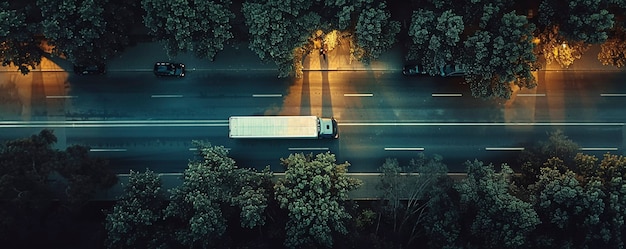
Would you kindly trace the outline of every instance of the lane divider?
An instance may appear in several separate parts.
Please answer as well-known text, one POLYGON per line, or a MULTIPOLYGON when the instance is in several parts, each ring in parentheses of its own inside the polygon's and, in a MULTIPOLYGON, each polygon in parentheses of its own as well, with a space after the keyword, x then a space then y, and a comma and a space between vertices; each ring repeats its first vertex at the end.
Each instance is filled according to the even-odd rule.
POLYGON ((128 149, 120 148, 114 148, 110 149, 100 148, 94 148, 90 149, 90 152, 126 152, 127 150, 128 149))
POLYGON ((373 97, 373 93, 346 93, 345 92, 344 97, 373 97))
POLYGON ((253 94, 252 97, 282 97, 282 94, 253 94))
POLYGON ((579 148, 580 151, 617 151, 618 149, 619 148, 603 147, 599 147, 597 148, 579 148))
POLYGON ((388 148, 387 147, 383 149, 386 151, 424 151, 424 148, 419 147, 413 148, 396 148, 392 147, 388 148))
POLYGON ((69 99, 78 98, 78 96, 59 95, 49 95, 51 96, 46 96, 47 99, 69 99))
POLYGON ((604 123, 596 123, 592 122, 588 123, 528 123, 475 123, 471 122, 465 123, 432 123, 424 122, 426 123, 409 122, 405 123, 401 122, 373 123, 362 123, 356 122, 352 123, 346 122, 339 122, 338 125, 341 126, 624 126, 624 123, 612 123, 608 122, 604 123))
POLYGON ((330 149, 328 148, 288 148, 289 151, 303 151, 320 150, 327 151, 330 149))
MULTIPOLYGON (((135 127, 150 126, 173 127, 179 126, 182 127, 205 127, 210 126, 217 127, 228 126, 228 120, 113 120, 91 121, 86 120, 64 121, 46 120, 48 121, 0 121, 0 128, 19 128, 42 127, 63 127, 67 128, 78 127, 135 127)), ((378 123, 374 122, 370 123, 358 122, 339 122, 338 126, 624 126, 624 123, 599 122, 579 123, 531 123, 480 123, 476 122, 460 123, 439 123, 417 122, 384 122, 378 123)))
POLYGON ((488 147, 484 149, 488 151, 500 151, 498 150, 507 151, 521 151, 525 149, 526 148, 520 147, 488 147))
POLYGON ((151 95, 152 98, 182 98, 183 96, 184 95, 168 94, 163 94, 161 95, 151 95))
POLYGON ((537 94, 532 94, 518 93, 517 96, 520 97, 544 97, 547 95, 543 93, 537 94))
POLYGON ((626 97, 626 93, 603 93, 599 95, 602 97, 626 97))
POLYGON ((432 93, 431 96, 434 97, 462 97, 462 94, 460 93, 432 93))

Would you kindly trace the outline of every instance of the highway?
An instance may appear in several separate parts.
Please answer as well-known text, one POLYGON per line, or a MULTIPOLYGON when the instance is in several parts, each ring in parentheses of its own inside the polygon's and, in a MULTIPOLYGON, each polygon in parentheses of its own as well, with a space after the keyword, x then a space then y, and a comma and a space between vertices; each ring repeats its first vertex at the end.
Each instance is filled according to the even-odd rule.
POLYGON ((464 172, 463 161, 477 159, 498 164, 504 162, 515 163, 515 156, 530 143, 547 138, 547 133, 559 129, 579 144, 584 152, 600 156, 605 152, 625 154, 626 86, 622 82, 624 72, 577 72, 541 71, 536 74, 540 85, 535 89, 515 91, 510 101, 475 100, 457 78, 420 77, 408 78, 391 71, 308 71, 302 79, 276 79, 274 72, 235 71, 231 72, 191 71, 185 79, 160 79, 147 72, 111 72, 105 76, 76 76, 61 72, 33 72, 28 78, 2 72, 2 108, 0 112, 0 139, 5 140, 28 136, 44 128, 54 129, 59 139, 59 148, 73 144, 89 145, 93 155, 108 158, 113 169, 119 173, 148 168, 163 173, 180 173, 194 155, 191 140, 203 140, 226 147, 241 167, 263 168, 268 164, 274 172, 284 171, 278 159, 295 152, 333 152, 339 161, 351 162, 350 172, 376 172, 386 157, 397 157, 404 163, 419 152, 442 155, 451 172, 464 172), (339 125, 340 139, 334 140, 228 140, 227 118, 232 115, 314 115, 337 118, 339 125))

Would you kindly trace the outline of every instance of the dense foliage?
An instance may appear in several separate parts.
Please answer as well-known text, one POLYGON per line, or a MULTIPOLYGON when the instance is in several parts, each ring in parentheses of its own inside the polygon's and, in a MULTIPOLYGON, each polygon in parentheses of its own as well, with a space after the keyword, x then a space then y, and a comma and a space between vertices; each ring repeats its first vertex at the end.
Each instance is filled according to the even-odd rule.
POLYGON ((146 13, 144 17, 144 23, 151 33, 159 40, 163 40, 165 44, 165 49, 170 57, 177 55, 180 52, 194 52, 198 57, 213 60, 216 54, 224 48, 224 44, 233 37, 230 21, 235 17, 230 8, 231 4, 231 0, 218 0, 214 1, 194 0, 141 0, 142 6, 146 13))
POLYGON ((333 234, 337 233, 343 235, 348 234, 347 223, 352 217, 345 209, 344 202, 348 200, 348 192, 355 189, 361 184, 358 180, 345 176, 349 163, 336 164, 335 155, 328 153, 315 155, 293 154, 286 158, 281 160, 286 169, 284 178, 278 180, 275 186, 276 199, 282 208, 287 209, 289 213, 289 218, 286 227, 286 235, 285 246, 289 248, 316 247, 329 248, 333 246, 334 238, 333 234))
POLYGON ((40 247, 56 241, 78 236, 87 236, 75 227, 86 225, 76 220, 75 216, 94 195, 99 190, 108 189, 117 182, 117 177, 107 166, 107 161, 88 156, 88 148, 80 146, 71 146, 63 151, 52 148, 57 139, 51 130, 42 130, 39 134, 23 139, 8 141, 0 147, 0 217, 0 241, 3 245, 27 247, 40 247), (32 240, 33 237, 40 237, 40 240, 32 240))

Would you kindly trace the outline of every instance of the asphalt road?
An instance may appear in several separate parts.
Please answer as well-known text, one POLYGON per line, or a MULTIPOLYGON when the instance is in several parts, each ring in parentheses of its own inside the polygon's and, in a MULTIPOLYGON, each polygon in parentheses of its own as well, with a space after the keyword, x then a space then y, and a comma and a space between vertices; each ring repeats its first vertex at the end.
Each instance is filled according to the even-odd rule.
POLYGON ((536 89, 516 91, 510 101, 478 100, 471 97, 466 86, 459 85, 460 78, 442 78, 432 77, 408 78, 391 71, 358 72, 336 71, 325 72, 311 71, 299 80, 276 79, 275 72, 257 71, 191 71, 184 79, 163 79, 146 72, 128 73, 110 73, 105 76, 76 76, 61 72, 34 72, 25 78, 8 72, 2 75, 0 140, 13 139, 33 134, 44 128, 53 128, 59 137, 59 147, 74 144, 83 144, 92 147, 94 155, 109 158, 112 168, 119 173, 150 168, 158 172, 181 172, 193 155, 191 140, 204 140, 227 147, 240 166, 260 168, 269 165, 274 172, 283 171, 278 159, 295 152, 334 152, 339 162, 350 161, 352 172, 375 172, 386 157, 398 157, 404 164, 418 152, 442 155, 451 172, 463 172, 463 161, 477 159, 492 163, 513 162, 520 149, 535 141, 547 139, 547 132, 561 129, 587 152, 599 155, 607 151, 616 154, 625 154, 626 86, 621 82, 625 74, 614 72, 576 72, 542 71, 537 74, 539 85, 536 89), (228 140, 227 118, 232 115, 304 115, 333 116, 339 121, 340 136, 339 140, 228 140))

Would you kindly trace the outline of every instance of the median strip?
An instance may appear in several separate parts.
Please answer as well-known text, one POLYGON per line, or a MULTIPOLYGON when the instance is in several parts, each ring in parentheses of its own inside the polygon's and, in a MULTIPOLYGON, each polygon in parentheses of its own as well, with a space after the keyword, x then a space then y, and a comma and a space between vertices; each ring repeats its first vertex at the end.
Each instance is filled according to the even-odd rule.
POLYGON ((432 93, 431 96, 434 97, 462 97, 462 94, 460 93, 432 93))

